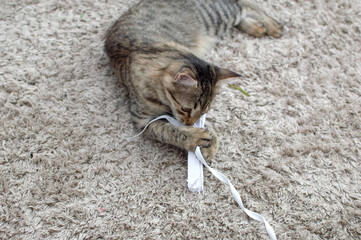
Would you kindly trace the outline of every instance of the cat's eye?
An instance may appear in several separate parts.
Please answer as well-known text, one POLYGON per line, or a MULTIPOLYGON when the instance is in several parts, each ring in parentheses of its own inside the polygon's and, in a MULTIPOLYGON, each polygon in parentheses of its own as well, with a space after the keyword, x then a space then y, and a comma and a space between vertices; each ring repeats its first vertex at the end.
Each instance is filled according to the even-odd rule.
POLYGON ((191 113, 192 109, 189 107, 182 106, 181 109, 183 111, 189 113, 191 113))

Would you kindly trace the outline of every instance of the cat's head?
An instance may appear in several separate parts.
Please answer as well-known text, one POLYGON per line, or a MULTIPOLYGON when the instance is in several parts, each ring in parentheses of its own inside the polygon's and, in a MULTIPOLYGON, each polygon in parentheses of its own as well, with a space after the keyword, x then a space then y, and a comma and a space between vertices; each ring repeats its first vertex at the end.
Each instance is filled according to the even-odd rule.
POLYGON ((168 79, 165 90, 167 98, 170 104, 174 117, 179 121, 187 125, 193 125, 204 113, 208 112, 213 101, 218 87, 228 79, 239 77, 240 75, 229 70, 212 65, 192 55, 185 56, 182 62, 178 62, 177 70, 172 73, 172 78, 168 79))

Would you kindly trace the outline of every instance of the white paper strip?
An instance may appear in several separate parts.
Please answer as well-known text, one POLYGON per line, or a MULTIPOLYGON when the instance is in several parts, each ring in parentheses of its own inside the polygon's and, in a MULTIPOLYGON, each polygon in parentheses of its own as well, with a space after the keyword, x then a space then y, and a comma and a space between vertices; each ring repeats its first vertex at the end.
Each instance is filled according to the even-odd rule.
POLYGON ((244 207, 243 203, 239 194, 232 184, 225 176, 209 166, 204 159, 202 155, 199 147, 197 147, 195 153, 196 157, 203 163, 214 176, 224 183, 230 187, 232 194, 236 201, 245 213, 250 217, 256 220, 265 224, 266 229, 269 236, 272 240, 277 240, 276 236, 273 229, 265 219, 259 214, 255 212, 249 210, 244 207))
MULTIPOLYGON (((245 213, 250 217, 256 220, 265 224, 266 230, 269 236, 272 240, 277 240, 276 236, 273 229, 265 219, 259 214, 255 212, 249 210, 245 208, 239 194, 232 184, 225 176, 209 166, 204 159, 202 155, 199 147, 197 147, 195 153, 195 155, 202 164, 206 166, 209 171, 217 178, 222 182, 230 187, 232 194, 236 201, 245 213)), ((131 138, 127 139, 129 141, 134 139, 142 134, 151 123, 160 119, 166 119, 172 124, 176 126, 181 126, 183 125, 173 118, 167 115, 163 115, 154 119, 147 124, 142 131, 142 132, 131 138)))
MULTIPOLYGON (((197 158, 194 152, 189 151, 188 154, 188 180, 187 178, 188 185, 188 189, 193 192, 202 192, 204 184, 203 183, 203 165, 197 158)), ((206 115, 205 113, 194 125, 194 127, 203 128, 204 128, 206 115)))

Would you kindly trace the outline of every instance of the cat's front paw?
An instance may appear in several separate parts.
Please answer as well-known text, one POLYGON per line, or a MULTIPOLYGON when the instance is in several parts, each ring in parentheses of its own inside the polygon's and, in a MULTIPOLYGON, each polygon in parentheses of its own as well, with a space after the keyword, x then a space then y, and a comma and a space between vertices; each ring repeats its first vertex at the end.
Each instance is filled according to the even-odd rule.
POLYGON ((204 147, 208 149, 211 145, 212 140, 212 136, 210 132, 208 130, 201 128, 190 127, 186 127, 182 132, 180 137, 185 149, 189 151, 195 151, 196 147, 198 146, 202 148, 204 147))
POLYGON ((214 157, 218 150, 219 143, 217 134, 212 130, 210 130, 211 136, 212 137, 210 143, 211 144, 207 147, 201 147, 200 149, 203 156, 206 161, 208 162, 214 157))

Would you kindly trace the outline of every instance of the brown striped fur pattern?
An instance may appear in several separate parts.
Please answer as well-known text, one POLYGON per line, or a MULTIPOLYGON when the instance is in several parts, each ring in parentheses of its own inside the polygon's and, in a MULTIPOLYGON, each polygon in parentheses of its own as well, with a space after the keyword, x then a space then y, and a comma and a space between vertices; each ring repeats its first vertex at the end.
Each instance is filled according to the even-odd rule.
POLYGON ((163 114, 169 114, 186 125, 182 127, 175 127, 164 121, 158 121, 151 124, 145 133, 150 137, 193 152, 199 145, 206 159, 211 159, 218 150, 218 139, 216 134, 209 126, 206 130, 191 127, 199 117, 208 111, 214 99, 218 86, 226 79, 240 77, 237 73, 216 66, 201 59, 202 55, 210 49, 218 39, 235 27, 255 37, 267 35, 278 38, 282 33, 280 25, 255 5, 243 0, 143 0, 131 9, 118 20, 114 24, 108 31, 105 43, 105 50, 110 59, 119 80, 128 88, 131 101, 130 109, 134 123, 138 130, 144 127, 147 122, 156 117, 163 114))

